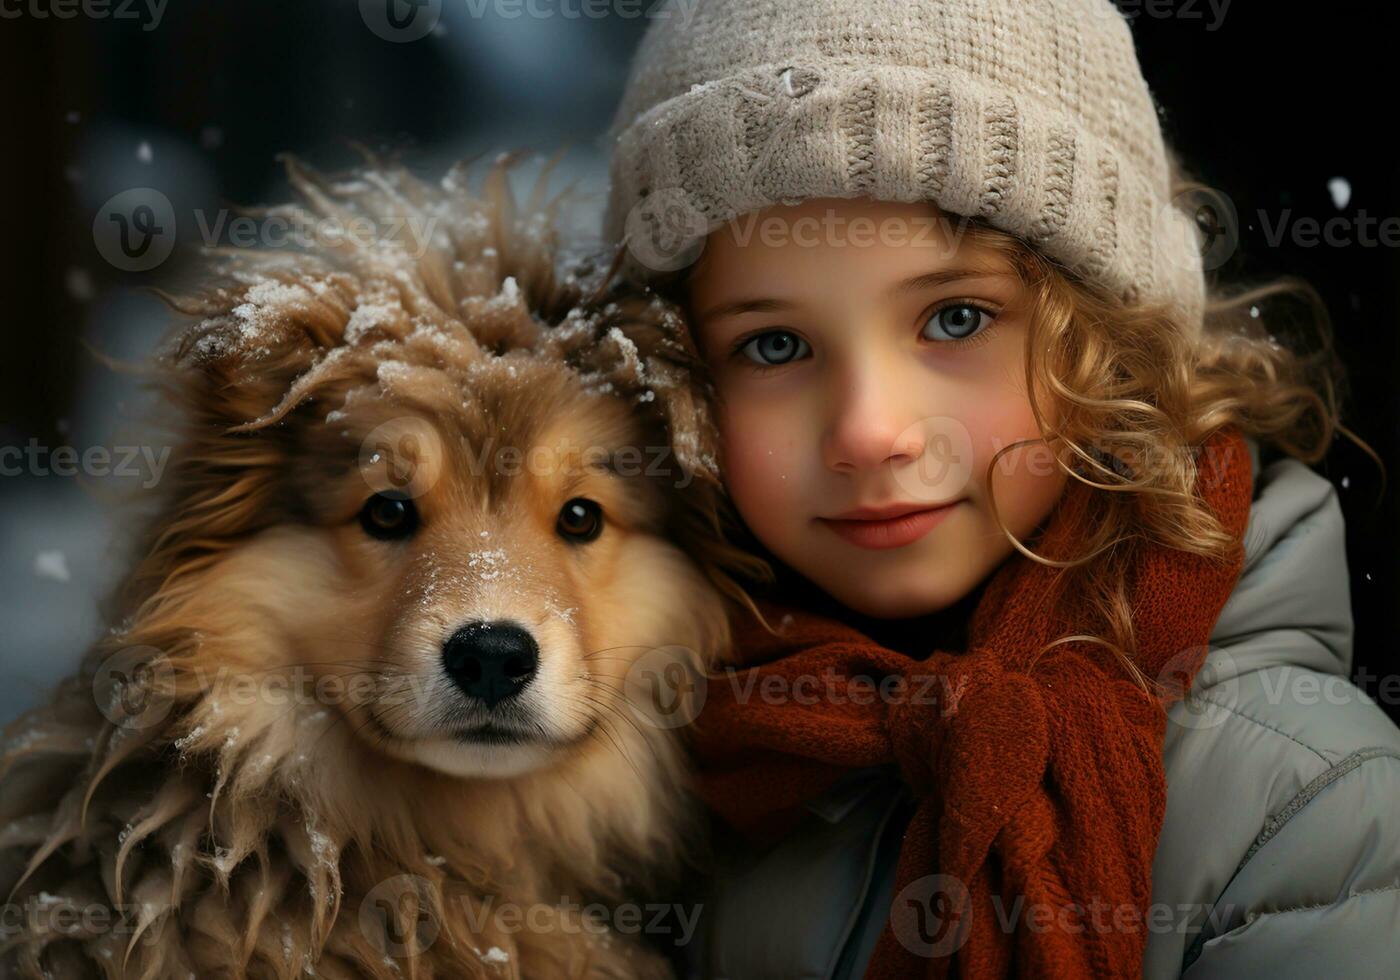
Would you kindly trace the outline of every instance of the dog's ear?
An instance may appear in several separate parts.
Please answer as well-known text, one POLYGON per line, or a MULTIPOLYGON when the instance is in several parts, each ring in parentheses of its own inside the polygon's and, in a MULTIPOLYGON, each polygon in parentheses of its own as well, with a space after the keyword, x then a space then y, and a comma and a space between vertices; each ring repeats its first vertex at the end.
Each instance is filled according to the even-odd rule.
POLYGON ((705 365, 692 341, 680 309, 662 297, 623 289, 610 292, 606 297, 582 303, 557 326, 546 331, 542 349, 550 356, 559 358, 579 372, 585 383, 631 401, 640 417, 656 426, 666 439, 681 473, 668 474, 683 483, 719 484, 719 442, 711 410, 712 394, 705 365))
MULTIPOLYGON (((191 319, 179 326, 163 353, 162 362, 184 406, 200 423, 225 429, 248 424, 270 415, 282 403, 295 384, 342 342, 356 305, 352 281, 342 273, 309 271, 296 275, 244 277, 242 282, 229 282, 207 289, 196 298, 161 294, 171 306, 191 319)), ((393 316, 392 307, 383 306, 382 316, 393 316)))

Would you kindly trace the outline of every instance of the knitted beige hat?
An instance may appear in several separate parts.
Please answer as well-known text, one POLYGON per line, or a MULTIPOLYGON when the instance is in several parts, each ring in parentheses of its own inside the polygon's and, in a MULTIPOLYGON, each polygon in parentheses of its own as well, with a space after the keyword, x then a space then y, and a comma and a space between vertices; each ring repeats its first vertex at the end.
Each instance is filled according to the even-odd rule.
POLYGON ((603 230, 608 242, 627 242, 626 275, 642 282, 693 262, 704 236, 731 218, 766 207, 820 197, 862 197, 903 202, 930 200, 955 215, 976 216, 1021 238, 1078 275, 1130 301, 1164 301, 1175 305, 1187 334, 1199 334, 1204 303, 1204 279, 1196 222, 1171 200, 1172 165, 1155 104, 1138 66, 1129 25, 1109 0, 673 0, 656 9, 636 55, 620 106, 609 132, 611 182, 603 230))

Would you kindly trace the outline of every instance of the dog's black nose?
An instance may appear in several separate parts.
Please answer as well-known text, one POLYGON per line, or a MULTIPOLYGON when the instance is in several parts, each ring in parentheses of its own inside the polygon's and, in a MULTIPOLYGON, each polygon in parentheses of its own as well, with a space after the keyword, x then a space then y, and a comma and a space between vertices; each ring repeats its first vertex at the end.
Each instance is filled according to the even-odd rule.
POLYGON ((444 644, 443 654, 445 670, 462 691, 491 707, 519 693, 536 673, 539 659, 538 645, 532 635, 519 625, 508 621, 470 623, 457 631, 444 644))

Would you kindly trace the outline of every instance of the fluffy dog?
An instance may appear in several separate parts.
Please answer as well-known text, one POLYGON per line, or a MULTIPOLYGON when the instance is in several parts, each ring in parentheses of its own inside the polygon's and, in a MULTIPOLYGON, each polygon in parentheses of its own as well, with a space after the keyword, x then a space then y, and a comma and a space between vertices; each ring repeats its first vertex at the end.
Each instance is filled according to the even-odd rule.
POLYGON ((10 725, 0 766, 0 894, 8 895, 0 972, 37 977, 444 977, 667 976, 666 959, 608 919, 607 907, 636 900, 686 861, 691 826, 679 732, 687 701, 660 698, 706 670, 726 642, 725 607, 745 558, 720 543, 724 514, 714 466, 714 435, 677 311, 653 297, 590 290, 558 272, 556 200, 542 204, 546 170, 525 208, 517 208, 503 158, 472 193, 462 164, 434 185, 378 160, 351 179, 331 179, 290 161, 289 176, 304 203, 259 213, 296 224, 305 248, 224 252, 195 295, 166 298, 188 317, 159 363, 183 424, 164 486, 168 496, 117 602, 116 626, 47 704, 10 725))

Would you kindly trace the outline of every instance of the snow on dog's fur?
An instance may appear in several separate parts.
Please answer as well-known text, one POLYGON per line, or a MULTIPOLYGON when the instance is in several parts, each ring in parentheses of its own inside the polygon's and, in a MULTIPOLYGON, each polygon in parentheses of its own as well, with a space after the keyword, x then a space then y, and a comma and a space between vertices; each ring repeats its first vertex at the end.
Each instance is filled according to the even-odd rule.
POLYGON ((555 201, 542 205, 543 176, 525 208, 517 209, 502 159, 472 194, 462 166, 434 185, 375 160, 352 180, 336 181, 288 163, 303 205, 270 211, 315 231, 310 249, 225 253, 205 289, 169 302, 192 319, 164 355, 162 371, 185 424, 165 481, 168 498, 121 593, 115 627, 47 704, 9 725, 0 765, 0 892, 10 904, 0 937, 0 970, 27 976, 188 977, 517 977, 666 975, 664 959, 604 921, 579 919, 584 903, 633 901, 685 860, 690 820, 676 728, 637 710, 638 678, 708 666, 726 641, 724 596, 746 560, 717 542, 724 515, 714 467, 714 435, 677 312, 652 296, 589 293, 555 267, 555 201), (480 648, 482 623, 504 631, 480 648))

